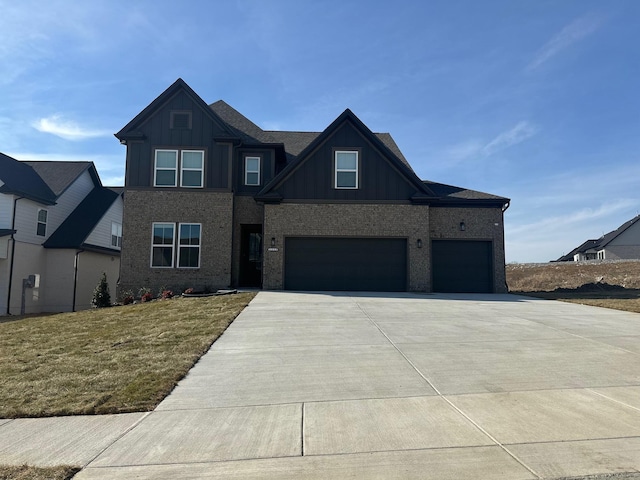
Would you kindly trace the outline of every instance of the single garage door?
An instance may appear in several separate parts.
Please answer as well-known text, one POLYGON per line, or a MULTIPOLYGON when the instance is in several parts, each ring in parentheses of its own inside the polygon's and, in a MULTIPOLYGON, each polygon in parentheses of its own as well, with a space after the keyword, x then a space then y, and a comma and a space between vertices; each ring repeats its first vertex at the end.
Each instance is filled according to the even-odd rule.
POLYGON ((368 291, 406 291, 407 279, 407 239, 385 238, 338 238, 316 237, 290 237, 285 239, 285 289, 293 290, 368 291))
POLYGON ((493 266, 492 241, 468 241, 432 240, 432 249, 433 292, 483 293, 493 293, 493 266))

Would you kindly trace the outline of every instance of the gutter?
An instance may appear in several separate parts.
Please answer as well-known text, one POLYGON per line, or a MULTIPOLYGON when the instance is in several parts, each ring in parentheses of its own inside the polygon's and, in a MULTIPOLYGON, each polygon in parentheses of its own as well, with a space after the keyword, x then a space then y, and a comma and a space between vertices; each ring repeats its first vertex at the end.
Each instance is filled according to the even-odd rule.
POLYGON ((76 251, 74 259, 74 282, 73 293, 72 308, 72 312, 76 312, 76 305, 77 287, 78 267, 79 255, 85 251, 81 249, 76 251))
POLYGON ((11 305, 11 294, 13 279, 14 265, 15 255, 15 225, 17 205, 17 201, 26 197, 17 197, 14 201, 13 209, 12 224, 11 229, 14 230, 14 233, 11 234, 12 247, 11 252, 11 259, 9 273, 8 291, 7 298, 7 315, 11 315, 10 311, 11 305))

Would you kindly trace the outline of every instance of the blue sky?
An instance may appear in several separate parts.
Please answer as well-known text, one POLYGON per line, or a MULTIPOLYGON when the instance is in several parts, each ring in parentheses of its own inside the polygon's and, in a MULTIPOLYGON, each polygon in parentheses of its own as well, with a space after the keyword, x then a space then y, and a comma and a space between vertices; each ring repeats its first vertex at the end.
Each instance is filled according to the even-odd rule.
POLYGON ((318 0, 174 1, 64 1, 0 0, 0 151, 21 160, 94 160, 105 185, 122 185, 126 149, 112 136, 180 76, 209 104, 221 98, 265 129, 321 131, 347 107, 374 131, 391 133, 419 177, 510 197, 513 201, 505 216, 507 262, 541 262, 554 259, 589 238, 596 238, 640 213, 640 61, 640 1, 540 0, 379 1, 318 0))

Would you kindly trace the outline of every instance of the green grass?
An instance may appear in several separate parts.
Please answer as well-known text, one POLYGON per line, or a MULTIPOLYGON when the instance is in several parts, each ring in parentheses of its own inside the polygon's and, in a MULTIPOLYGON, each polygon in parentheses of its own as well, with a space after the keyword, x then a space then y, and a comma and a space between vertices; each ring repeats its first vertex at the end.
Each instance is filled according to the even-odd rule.
POLYGON ((81 468, 67 466, 47 467, 36 467, 24 465, 22 466, 4 466, 0 465, 0 480, 70 480, 81 468))
POLYGON ((0 324, 0 378, 3 384, 0 390, 0 418, 35 417, 63 415, 119 413, 152 410, 173 388, 255 295, 251 292, 233 295, 201 298, 182 298, 155 301, 149 303, 71 313, 29 317, 0 324))

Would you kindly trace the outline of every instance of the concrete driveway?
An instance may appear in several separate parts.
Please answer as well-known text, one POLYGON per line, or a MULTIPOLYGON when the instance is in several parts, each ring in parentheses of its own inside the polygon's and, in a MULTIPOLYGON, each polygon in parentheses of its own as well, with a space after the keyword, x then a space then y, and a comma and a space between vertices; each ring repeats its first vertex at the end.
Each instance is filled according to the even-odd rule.
POLYGON ((131 424, 97 451, 76 479, 156 479, 233 478, 324 479, 328 478, 513 479, 554 478, 640 470, 640 315, 590 307, 505 295, 436 295, 261 292, 167 399, 151 414, 131 414, 131 424))

